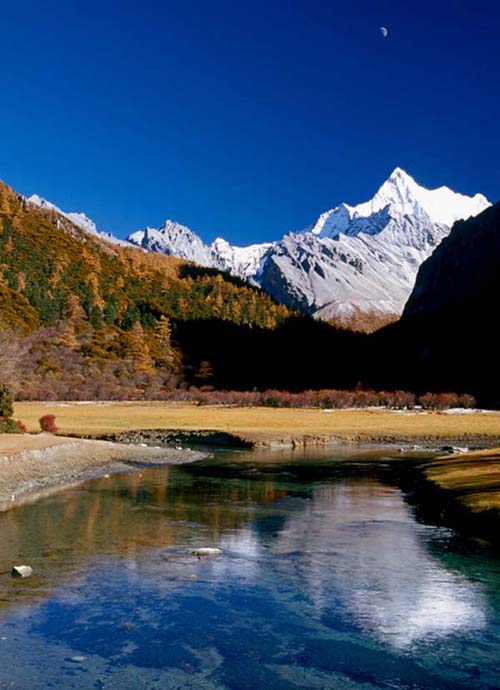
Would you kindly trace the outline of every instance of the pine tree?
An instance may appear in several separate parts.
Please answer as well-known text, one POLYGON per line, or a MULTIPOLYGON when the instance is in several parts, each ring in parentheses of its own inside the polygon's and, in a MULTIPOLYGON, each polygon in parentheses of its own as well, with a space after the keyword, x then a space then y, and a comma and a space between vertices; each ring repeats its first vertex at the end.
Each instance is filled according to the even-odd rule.
POLYGON ((131 362, 136 370, 142 372, 151 372, 154 368, 149 349, 146 342, 143 327, 139 321, 135 321, 132 326, 129 333, 128 358, 131 362))
POLYGON ((170 321, 166 316, 162 315, 158 322, 155 333, 155 359, 158 366, 165 369, 172 369, 174 362, 174 353, 171 340, 171 328, 170 321))

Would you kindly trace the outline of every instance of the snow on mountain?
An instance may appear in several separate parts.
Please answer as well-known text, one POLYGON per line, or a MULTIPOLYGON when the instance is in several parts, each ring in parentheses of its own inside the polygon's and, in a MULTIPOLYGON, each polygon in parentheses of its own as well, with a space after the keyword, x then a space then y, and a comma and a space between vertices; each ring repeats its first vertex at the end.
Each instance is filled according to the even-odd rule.
POLYGON ((317 221, 303 232, 285 236, 268 255, 260 279, 261 286, 280 301, 303 310, 320 318, 349 324, 356 315, 372 315, 376 323, 382 317, 396 317, 400 315, 412 289, 419 266, 449 232, 454 221, 476 215, 491 204, 480 193, 471 198, 457 193, 445 187, 434 190, 428 190, 420 186, 403 170, 397 167, 371 200, 357 206, 341 205, 320 215, 317 221))
POLYGON ((177 256, 201 265, 215 268, 226 271, 245 280, 255 280, 260 273, 262 260, 264 256, 274 244, 270 243, 258 244, 242 247, 232 245, 222 238, 218 238, 210 245, 205 244, 199 236, 187 227, 168 219, 159 229, 150 228, 132 233, 127 239, 131 243, 151 251, 177 256))
POLYGON ((128 236, 127 240, 131 243, 153 252, 176 256, 206 266, 213 266, 213 259, 209 246, 205 245, 200 237, 187 227, 171 220, 167 220, 159 229, 148 227, 144 230, 137 231, 128 236))
POLYGON ((90 234, 94 235, 109 242, 123 246, 131 246, 128 242, 121 240, 110 233, 98 230, 95 223, 83 213, 79 212, 64 212, 54 204, 35 194, 27 198, 28 202, 42 209, 54 211, 65 217, 74 224, 90 234))
POLYGON ((416 272, 430 252, 431 246, 436 246, 440 238, 446 235, 444 230, 431 239, 427 249, 386 241, 378 235, 363 233, 355 236, 341 235, 336 238, 321 238, 311 233, 287 235, 277 246, 266 262, 262 273, 261 286, 278 300, 323 319, 347 323, 358 314, 371 315, 377 323, 383 315, 399 315, 414 284, 416 272))
POLYGON ((262 271, 263 263, 268 252, 274 245, 274 243, 269 243, 255 244, 244 247, 240 247, 232 245, 222 238, 217 238, 210 246, 213 255, 216 259, 218 267, 235 275, 243 279, 250 280, 257 282, 260 277, 262 271))
POLYGON ((138 246, 146 250, 180 257, 204 266, 220 269, 260 286, 279 301, 320 318, 354 326, 358 323, 379 323, 399 316, 412 290, 419 267, 449 232, 454 221, 477 215, 491 204, 481 193, 471 197, 457 193, 446 187, 430 190, 421 186, 401 168, 396 168, 370 201, 353 206, 344 203, 324 213, 310 226, 300 233, 289 233, 276 242, 237 247, 219 237, 211 244, 204 243, 200 236, 184 225, 168 220, 159 228, 148 227, 133 233, 124 241, 98 231, 94 223, 82 213, 65 213, 52 204, 35 195, 28 200, 42 208, 54 209, 88 232, 118 243, 138 246))
MULTIPOLYGON (((378 213, 388 209, 393 217, 397 216, 402 217, 407 216, 449 227, 457 220, 477 215, 491 203, 481 194, 470 197, 457 193, 444 186, 432 191, 418 185, 413 178, 400 168, 396 168, 371 200, 353 207, 343 204, 321 215, 310 231, 323 237, 332 237, 340 232, 353 235, 363 232, 374 234, 380 231, 380 223, 371 223, 378 213)), ((404 241, 408 238, 402 232, 400 239, 404 241)))

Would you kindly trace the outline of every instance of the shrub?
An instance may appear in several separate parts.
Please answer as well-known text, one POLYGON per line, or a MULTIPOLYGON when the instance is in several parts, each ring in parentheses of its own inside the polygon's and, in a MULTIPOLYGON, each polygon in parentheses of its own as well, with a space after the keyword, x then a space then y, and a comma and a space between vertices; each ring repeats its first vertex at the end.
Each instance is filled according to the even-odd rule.
POLYGON ((27 428, 25 424, 20 420, 16 420, 15 423, 19 433, 25 433, 27 432, 27 428))
POLYGON ((10 417, 0 416, 0 433, 22 433, 26 431, 26 428, 23 423, 18 420, 17 421, 10 417))
POLYGON ((7 418, 12 417, 14 411, 13 408, 13 401, 12 396, 9 389, 5 384, 1 383, 0 386, 0 417, 4 417, 7 418))
POLYGON ((51 433, 55 433, 58 431, 57 427, 55 423, 55 416, 51 414, 43 415, 39 420, 40 426, 42 431, 51 433))
MULTIPOLYGON (((393 391, 377 391, 358 388, 354 390, 309 390, 298 392, 281 391, 272 389, 263 391, 238 391, 216 390, 209 386, 204 386, 199 388, 193 387, 188 390, 165 391, 160 398, 165 400, 194 402, 198 405, 217 405, 250 407, 259 406, 282 408, 324 408, 337 409, 383 407, 394 409, 413 409, 418 399, 413 392, 399 390, 393 391)), ((476 403, 474 397, 467 394, 458 395, 454 393, 429 393, 419 396, 418 403, 426 409, 441 410, 456 406, 475 407, 476 403)))
MULTIPOLYGON (((384 404, 391 409, 408 409, 414 407, 416 400, 415 395, 410 392, 398 390, 390 392, 384 392, 383 395, 384 404)), ((434 399, 430 401, 430 407, 433 407, 432 403, 434 399)))
POLYGON ((435 393, 427 392, 419 397, 419 404, 425 409, 432 409, 436 407, 437 401, 437 397, 435 393))
POLYGON ((471 395, 466 393, 459 396, 459 406, 468 409, 475 408, 477 404, 476 399, 471 395))

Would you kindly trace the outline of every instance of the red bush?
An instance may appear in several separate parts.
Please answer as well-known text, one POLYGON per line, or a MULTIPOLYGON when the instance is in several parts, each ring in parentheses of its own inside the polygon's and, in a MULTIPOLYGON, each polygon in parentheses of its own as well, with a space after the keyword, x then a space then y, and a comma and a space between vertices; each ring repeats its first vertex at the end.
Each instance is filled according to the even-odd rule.
POLYGON ((20 420, 16 420, 15 422, 16 426, 22 434, 27 432, 27 428, 25 424, 20 420))
POLYGON ((55 423, 55 416, 51 414, 43 415, 39 420, 40 426, 42 431, 51 433, 55 433, 58 431, 57 427, 55 423))
POLYGON ((473 395, 467 394, 463 394, 459 396, 459 406, 465 408, 472 409, 470 408, 475 408, 477 404, 476 400, 473 395))
MULTIPOLYGON (((354 390, 308 390, 296 393, 271 389, 263 392, 255 391, 232 391, 193 387, 189 390, 177 390, 166 393, 161 399, 175 401, 190 401, 200 405, 213 405, 246 407, 261 406, 281 408, 312 408, 335 409, 381 407, 393 409, 413 409, 417 401, 415 394, 408 391, 377 391, 358 388, 354 390)), ((459 406, 475 408, 476 400, 468 394, 458 395, 454 393, 429 393, 419 396, 418 403, 426 409, 441 410, 459 406)))

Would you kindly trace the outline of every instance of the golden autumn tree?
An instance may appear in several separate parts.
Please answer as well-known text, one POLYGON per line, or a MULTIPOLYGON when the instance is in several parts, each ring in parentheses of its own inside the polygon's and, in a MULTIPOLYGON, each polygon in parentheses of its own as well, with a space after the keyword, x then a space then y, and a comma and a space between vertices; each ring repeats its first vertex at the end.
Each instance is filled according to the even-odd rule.
POLYGON ((170 319, 162 314, 155 329, 154 340, 154 357, 156 365, 164 369, 173 370, 175 359, 171 338, 171 328, 170 319))
POLYGON ((139 321, 134 321, 128 336, 127 358, 137 371, 146 373, 154 370, 153 361, 146 340, 143 327, 139 321))

